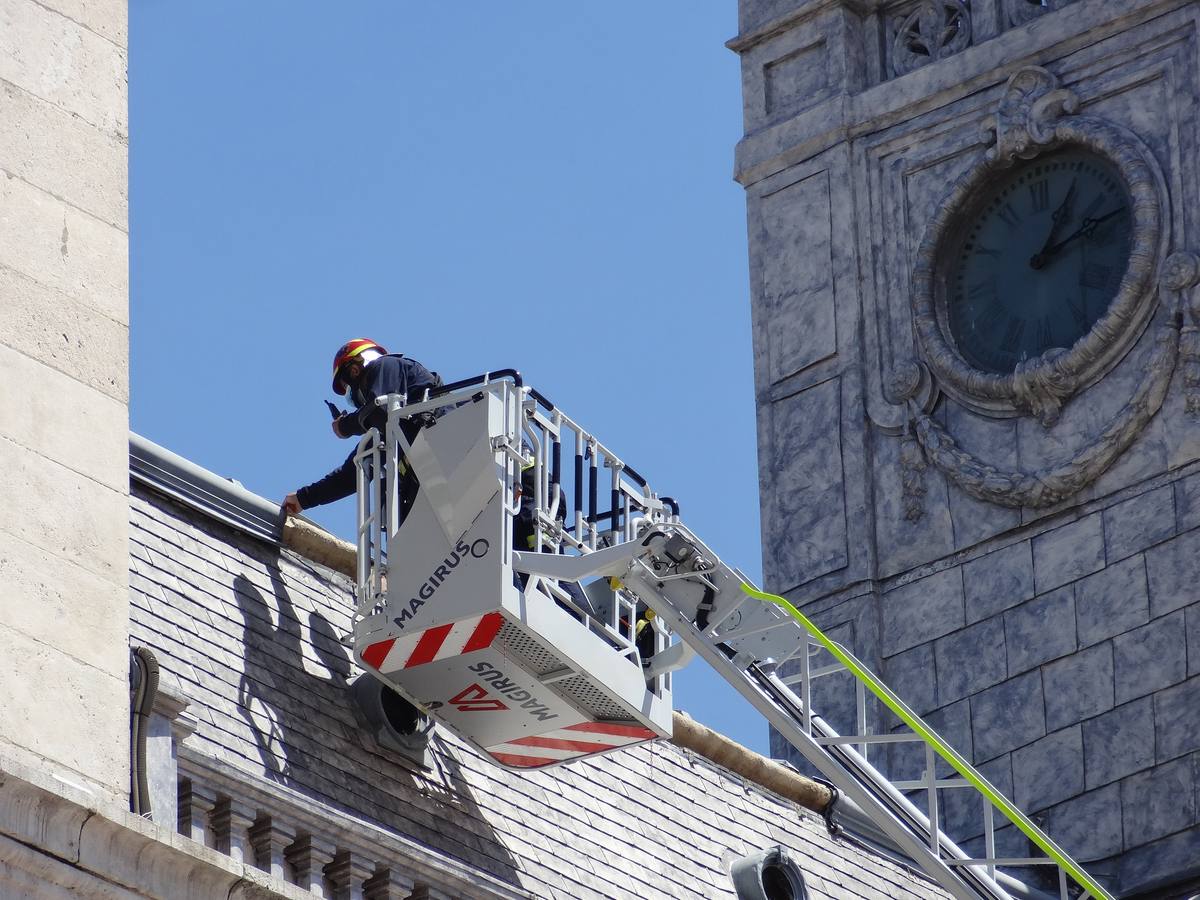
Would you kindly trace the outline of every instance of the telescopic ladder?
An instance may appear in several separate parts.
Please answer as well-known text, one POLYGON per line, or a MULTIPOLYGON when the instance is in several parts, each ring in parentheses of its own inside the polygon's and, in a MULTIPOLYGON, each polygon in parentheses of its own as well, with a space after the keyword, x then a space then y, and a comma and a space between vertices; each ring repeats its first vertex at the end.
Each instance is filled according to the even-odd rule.
POLYGON ((957 899, 1019 900, 1025 888, 1003 869, 1054 873, 1059 898, 1113 900, 1105 890, 845 648, 830 639, 784 598, 764 593, 724 562, 680 521, 675 501, 655 495, 641 476, 509 369, 448 385, 431 398, 380 397, 388 415, 385 440, 370 432, 359 447, 358 611, 355 620, 355 654, 364 667, 504 766, 541 767, 670 735, 670 674, 698 654, 746 699, 829 782, 942 888, 957 899), (839 672, 849 673, 857 709, 856 734, 840 735, 812 706, 816 682, 839 672), (918 779, 891 779, 873 764, 898 744, 916 745, 924 757, 924 774, 918 779), (975 797, 981 825, 957 844, 945 814, 947 792, 975 797), (872 735, 865 714, 871 696, 902 723, 899 731, 872 735), (1025 855, 998 855, 995 835, 1010 824, 1029 841, 1025 855), (410 510, 403 516, 398 493, 406 464, 421 481, 410 510), (431 422, 409 443, 399 423, 418 415, 431 422), (518 517, 525 517, 525 546, 511 547, 518 517), (599 503, 601 470, 607 470, 607 510, 599 503), (574 457, 574 477, 564 477, 562 456, 574 457), (649 622, 653 643, 637 632, 649 622), (563 590, 583 583, 586 592, 563 590))

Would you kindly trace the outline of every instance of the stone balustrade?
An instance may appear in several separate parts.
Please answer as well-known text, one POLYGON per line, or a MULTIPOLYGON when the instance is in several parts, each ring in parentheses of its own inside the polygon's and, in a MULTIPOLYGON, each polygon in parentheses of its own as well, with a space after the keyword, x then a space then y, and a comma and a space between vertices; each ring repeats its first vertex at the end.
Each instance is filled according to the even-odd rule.
POLYGON ((282 785, 261 780, 233 766, 184 747, 179 747, 177 813, 179 834, 325 900, 445 900, 465 896, 511 900, 530 896, 525 892, 480 871, 364 820, 353 818, 282 785))

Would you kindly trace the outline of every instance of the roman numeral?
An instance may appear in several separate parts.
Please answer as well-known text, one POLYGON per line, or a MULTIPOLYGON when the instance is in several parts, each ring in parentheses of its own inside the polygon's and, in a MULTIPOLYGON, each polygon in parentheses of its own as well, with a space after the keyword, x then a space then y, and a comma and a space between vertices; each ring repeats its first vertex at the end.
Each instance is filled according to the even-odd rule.
POLYGON ((1015 210, 1010 203, 1006 203, 997 211, 997 216, 1008 225, 1010 229, 1015 229, 1019 223, 1020 220, 1015 210))
POLYGON ((1006 352, 1011 354, 1015 353, 1023 335, 1025 324, 1024 320, 1014 317, 1009 317, 1006 333, 1004 338, 1001 343, 1001 348, 1006 352))
POLYGON ((1049 201, 1049 184, 1046 179, 1042 179, 1029 185, 1030 198, 1032 209, 1035 213, 1044 211, 1048 207, 1049 201))
POLYGON ((985 255, 994 258, 998 258, 1001 253, 997 250, 993 249, 979 243, 974 249, 974 254, 985 255))

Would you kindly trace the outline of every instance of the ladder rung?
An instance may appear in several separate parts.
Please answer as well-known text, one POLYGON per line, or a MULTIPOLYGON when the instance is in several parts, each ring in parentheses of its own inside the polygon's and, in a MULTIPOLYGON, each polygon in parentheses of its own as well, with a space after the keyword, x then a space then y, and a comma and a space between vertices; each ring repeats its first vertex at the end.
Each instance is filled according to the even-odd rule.
POLYGON ((971 868, 986 866, 1011 867, 1022 866, 1039 866, 1058 865, 1055 861, 1047 857, 1029 858, 1013 858, 998 857, 994 858, 982 858, 964 859, 944 858, 945 865, 953 867, 971 868))
POLYGON ((919 743, 923 742, 921 737, 915 734, 908 733, 906 734, 871 735, 841 735, 815 738, 817 743, 823 745, 885 744, 892 743, 914 742, 919 743))
MULTIPOLYGON (((842 663, 834 663, 829 665, 821 667, 811 670, 808 677, 813 679, 848 670, 842 663)), ((785 684, 789 686, 803 682, 804 678, 803 674, 797 674, 783 677, 780 680, 785 684)))
POLYGON ((968 788, 973 786, 963 778, 951 778, 949 779, 937 779, 932 784, 927 780, 917 780, 891 781, 893 786, 902 791, 926 789, 933 787, 939 789, 968 788))

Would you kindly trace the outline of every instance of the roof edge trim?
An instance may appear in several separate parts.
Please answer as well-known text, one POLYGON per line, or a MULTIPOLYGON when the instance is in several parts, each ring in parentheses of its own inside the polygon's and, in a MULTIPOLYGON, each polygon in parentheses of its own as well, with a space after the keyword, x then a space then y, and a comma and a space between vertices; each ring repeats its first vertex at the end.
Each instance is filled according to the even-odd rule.
POLYGON ((131 479, 154 489, 227 525, 260 539, 276 544, 280 543, 282 518, 280 506, 253 493, 234 480, 223 478, 134 432, 130 432, 129 443, 131 479))

